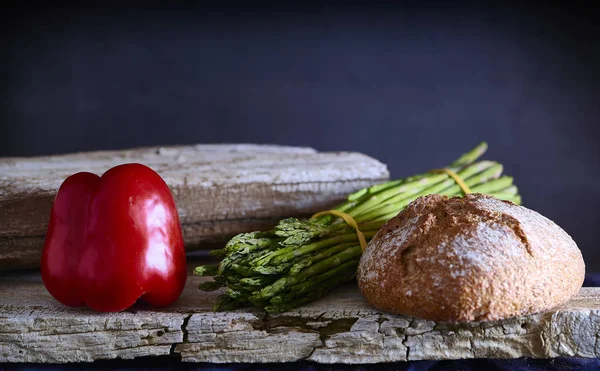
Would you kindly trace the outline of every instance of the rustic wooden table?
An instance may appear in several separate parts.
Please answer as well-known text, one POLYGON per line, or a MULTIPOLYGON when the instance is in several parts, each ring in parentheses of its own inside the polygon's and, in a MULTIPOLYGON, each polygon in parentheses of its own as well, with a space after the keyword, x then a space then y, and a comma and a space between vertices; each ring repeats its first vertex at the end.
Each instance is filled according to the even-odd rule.
MULTIPOLYGON (((247 363, 293 362, 308 361, 319 363, 372 363, 414 360, 440 360, 469 358, 574 357, 598 357, 600 353, 598 338, 600 327, 600 288, 584 288, 568 304, 547 312, 495 322, 457 325, 440 323, 382 313, 366 303, 353 283, 348 283, 321 300, 280 315, 268 315, 260 310, 248 309, 215 313, 210 308, 219 292, 203 293, 196 288, 203 278, 190 275, 185 291, 177 302, 169 308, 157 309, 139 305, 125 312, 108 314, 97 313, 85 308, 68 308, 55 301, 46 291, 37 272, 20 272, 0 275, 0 362, 64 363, 114 359, 131 359, 150 356, 176 356, 184 362, 247 363)), ((190 273, 192 267, 206 261, 193 259, 190 263, 190 273)))
MULTIPOLYGON (((568 304, 547 312, 489 323, 445 324, 383 313, 366 304, 353 282, 346 284, 319 301, 279 315, 269 315, 255 308, 216 313, 210 309, 219 292, 203 293, 196 288, 203 278, 190 275, 185 291, 177 302, 169 308, 156 309, 140 304, 122 313, 102 314, 83 308, 68 308, 55 301, 46 291, 37 270, 49 212, 56 189, 65 177, 77 171, 101 172, 119 163, 142 162, 156 169, 171 188, 178 206, 187 250, 207 248, 206 242, 220 243, 235 233, 267 227, 282 217, 305 215, 331 207, 355 190, 387 180, 389 176, 386 166, 378 161, 358 153, 320 153, 309 148, 244 145, 201 145, 98 152, 35 158, 0 158, 0 363, 62 364, 103 360, 168 358, 190 363, 205 362, 234 364, 299 362, 356 364, 420 360, 435 360, 537 357, 597 357, 600 352, 598 337, 600 326, 600 288, 585 288, 568 304)), ((190 260, 190 271, 203 260, 190 260)))

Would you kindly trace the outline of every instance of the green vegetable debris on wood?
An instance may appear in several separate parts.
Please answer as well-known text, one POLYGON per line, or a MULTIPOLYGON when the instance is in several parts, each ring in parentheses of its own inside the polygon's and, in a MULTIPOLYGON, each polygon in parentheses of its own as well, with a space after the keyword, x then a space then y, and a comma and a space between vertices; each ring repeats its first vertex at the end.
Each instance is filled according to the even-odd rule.
MULTIPOLYGON (((204 276, 213 276, 214 281, 202 283, 199 288, 204 291, 211 291, 226 287, 213 309, 220 312, 246 306, 260 307, 271 313, 279 313, 316 300, 324 296, 333 288, 354 278, 362 250, 356 232, 339 217, 332 215, 324 215, 310 219, 289 218, 281 220, 274 229, 240 234, 232 238, 223 249, 212 250, 210 254, 221 259, 218 266, 201 266, 196 268, 194 274, 204 276)), ((450 196, 464 196, 462 189, 448 173, 429 172, 376 185, 363 189, 348 196, 346 201, 334 209, 353 216, 368 242, 385 223, 418 197, 435 193, 450 196)), ((491 161, 477 161, 487 151, 487 144, 483 142, 447 167, 458 174, 473 193, 484 193, 520 204, 521 198, 511 176, 502 176, 503 168, 501 164, 491 161)))

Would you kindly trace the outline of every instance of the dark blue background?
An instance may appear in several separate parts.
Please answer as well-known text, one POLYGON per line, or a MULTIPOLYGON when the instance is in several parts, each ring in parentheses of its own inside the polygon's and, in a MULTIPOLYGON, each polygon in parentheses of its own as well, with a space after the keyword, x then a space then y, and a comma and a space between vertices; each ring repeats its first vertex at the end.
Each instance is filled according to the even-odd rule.
POLYGON ((402 177, 444 165, 483 139, 491 145, 487 158, 501 161, 519 186, 525 205, 551 218, 571 234, 582 249, 590 271, 599 271, 600 251, 597 247, 600 201, 600 150, 597 144, 600 84, 598 29, 589 9, 549 6, 545 9, 508 6, 445 5, 431 2, 398 6, 310 6, 289 5, 284 8, 225 6, 118 8, 77 8, 73 7, 13 9, 5 14, 7 29, 3 50, 0 156, 36 155, 148 145, 233 142, 250 142, 310 146, 323 151, 346 150, 363 152, 388 164, 393 177, 402 177))

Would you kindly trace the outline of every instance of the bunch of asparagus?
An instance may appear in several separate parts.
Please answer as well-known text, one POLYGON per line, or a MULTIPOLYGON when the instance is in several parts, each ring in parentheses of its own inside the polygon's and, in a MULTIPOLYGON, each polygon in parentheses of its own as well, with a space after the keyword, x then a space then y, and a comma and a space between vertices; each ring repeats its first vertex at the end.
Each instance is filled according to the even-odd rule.
MULTIPOLYGON (((213 250, 209 254, 220 259, 218 266, 200 266, 195 268, 194 273, 201 276, 213 276, 214 281, 203 282, 199 288, 204 291, 211 291, 226 287, 224 294, 219 297, 214 307, 216 311, 229 310, 244 306, 256 306, 272 313, 279 313, 323 297, 334 287, 354 278, 362 250, 355 230, 340 218, 333 215, 323 215, 315 218, 301 220, 296 218, 283 219, 271 230, 239 234, 231 239, 223 249, 213 250)), ((418 197, 434 193, 450 196, 463 196, 463 191, 452 177, 446 173, 429 172, 402 179, 395 180, 365 188, 348 196, 346 201, 334 209, 353 216, 368 242, 385 223, 418 197)), ((448 166, 450 170, 456 172, 473 193, 484 193, 520 204, 521 198, 511 176, 502 176, 503 166, 494 161, 476 161, 488 149, 485 141, 448 166)))

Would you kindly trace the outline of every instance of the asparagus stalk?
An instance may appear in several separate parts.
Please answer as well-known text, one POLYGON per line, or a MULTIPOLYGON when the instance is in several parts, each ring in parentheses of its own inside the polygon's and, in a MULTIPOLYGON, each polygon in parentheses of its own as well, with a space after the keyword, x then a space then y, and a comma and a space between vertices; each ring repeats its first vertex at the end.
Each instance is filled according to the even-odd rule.
MULTIPOLYGON (((214 267, 205 266, 197 267, 193 272, 198 275, 213 275, 214 281, 201 283, 200 290, 210 291, 226 287, 224 294, 220 296, 215 305, 215 310, 227 310, 249 305, 262 308, 269 312, 278 313, 318 299, 340 284, 354 278, 362 250, 358 243, 356 232, 337 216, 324 215, 313 219, 288 218, 281 220, 274 229, 240 234, 232 238, 223 249, 213 250, 210 254, 221 259, 219 265, 214 267)), ((411 202, 422 196, 435 193, 450 196, 463 196, 463 191, 448 174, 429 172, 372 186, 350 194, 344 202, 334 209, 353 216, 368 242, 385 222, 399 213, 411 202)), ((502 176, 503 168, 501 164, 491 161, 477 161, 487 150, 487 143, 482 143, 450 164, 449 168, 457 173, 473 193, 484 193, 520 204, 521 198, 511 176, 502 176)))

